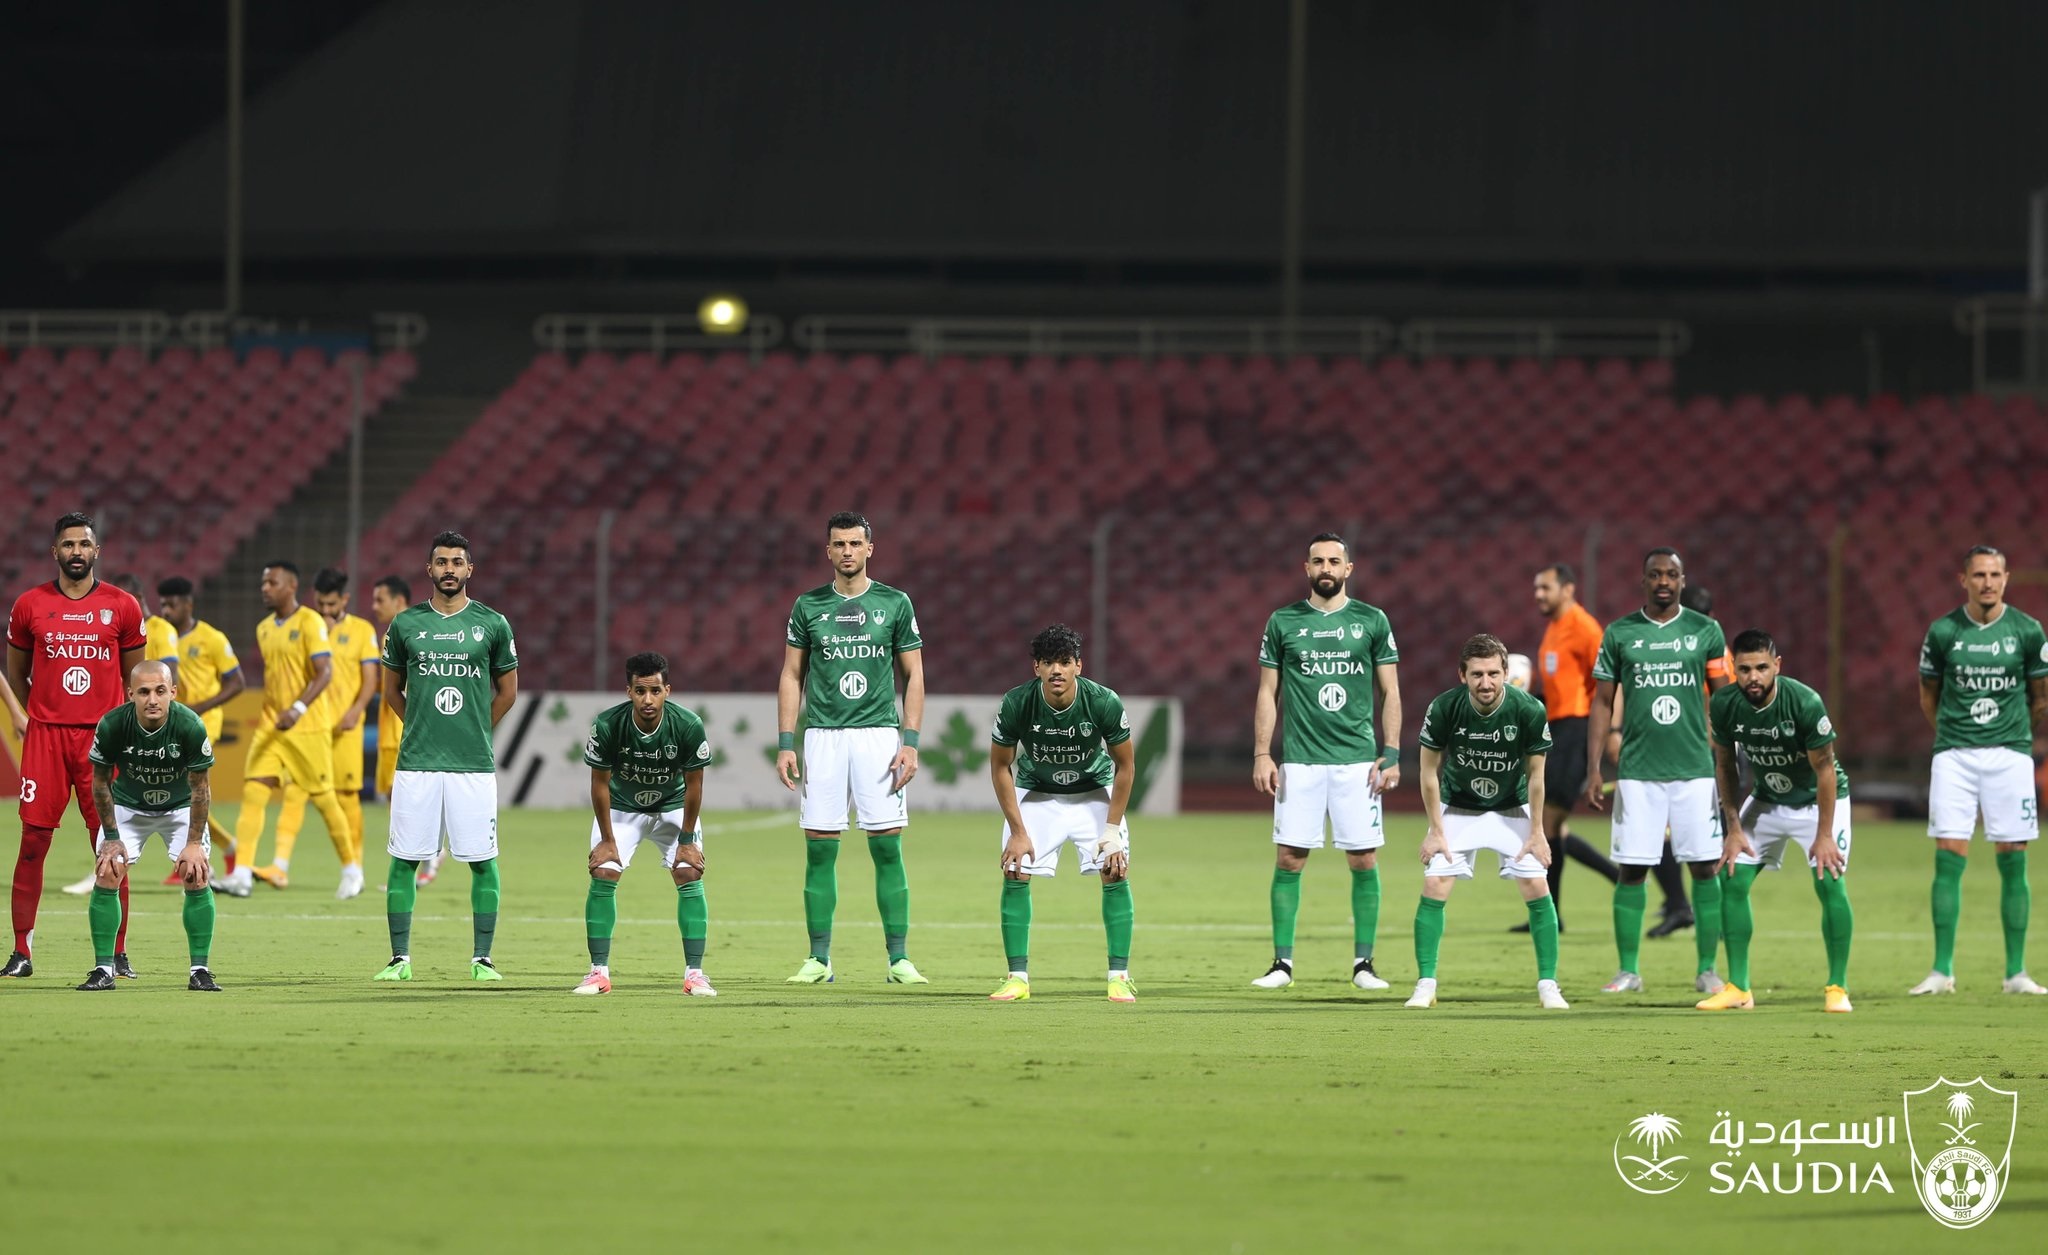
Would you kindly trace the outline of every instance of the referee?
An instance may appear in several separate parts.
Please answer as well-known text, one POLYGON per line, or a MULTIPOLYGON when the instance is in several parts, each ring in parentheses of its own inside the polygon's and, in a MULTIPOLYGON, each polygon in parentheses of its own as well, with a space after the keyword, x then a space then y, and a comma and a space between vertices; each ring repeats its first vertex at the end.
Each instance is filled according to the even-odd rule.
MULTIPOLYGON (((1589 711, 1596 684, 1592 672, 1602 638, 1602 625, 1576 600, 1576 574, 1571 566, 1560 561, 1537 572, 1533 583, 1535 605, 1548 621, 1535 663, 1533 678, 1546 707, 1553 744, 1546 761, 1544 826, 1556 852, 1546 872, 1552 898, 1557 905, 1562 932, 1561 881, 1567 854, 1595 870, 1611 883, 1618 879, 1618 869, 1591 844, 1569 832, 1567 820, 1585 778, 1589 711)), ((1527 932, 1528 923, 1515 924, 1511 931, 1527 932)))

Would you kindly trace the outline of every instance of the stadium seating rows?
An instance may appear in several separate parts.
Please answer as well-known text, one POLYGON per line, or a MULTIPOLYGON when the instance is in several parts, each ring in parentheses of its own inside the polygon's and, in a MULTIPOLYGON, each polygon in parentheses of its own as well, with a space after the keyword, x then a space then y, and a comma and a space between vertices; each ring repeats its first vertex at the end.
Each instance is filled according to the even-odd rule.
POLYGON ((875 575, 912 593, 931 647, 926 668, 934 691, 994 691, 1029 676, 1024 639, 1055 618, 1090 631, 1094 553, 1107 554, 1109 633, 1091 646, 1091 673, 1127 691, 1182 695, 1192 744, 1237 744, 1248 730, 1258 634, 1270 609, 1302 591, 1296 562, 1309 533, 1334 526, 1354 542, 1356 593, 1388 609, 1403 645, 1409 709, 1454 680, 1457 644, 1484 627, 1529 650, 1541 630, 1526 595, 1532 569, 1557 558, 1587 566, 1586 594, 1603 617, 1631 610, 1642 549, 1678 545, 1730 631, 1765 625, 1780 637, 1795 673, 1828 679, 1829 547, 1842 529, 1845 708, 1857 753, 1910 757, 1924 744, 1911 677, 1920 632, 1956 600, 1952 571, 1961 548, 1989 536, 2020 550, 2040 520, 2025 487, 2048 470, 2048 422, 2030 401, 1673 397, 1668 362, 1488 360, 965 358, 606 354, 540 354, 364 540, 373 570, 417 571, 424 539, 447 524, 464 527, 479 548, 478 595, 514 620, 528 684, 594 683, 594 605, 600 519, 611 512, 609 659, 652 646, 676 657, 685 688, 770 688, 789 601, 811 579, 824 580, 822 519, 836 508, 862 509, 878 524, 875 575))
POLYGON ((219 573, 236 546, 279 509, 347 439, 354 363, 363 360, 366 411, 373 416, 416 374, 416 363, 409 353, 342 353, 333 360, 313 348, 299 348, 288 357, 271 347, 257 346, 240 358, 223 347, 200 352, 174 346, 151 359, 135 348, 51 350, 33 345, 0 362, 0 425, 7 453, 0 463, 0 519, 15 540, 0 557, 0 587, 14 591, 52 574, 45 547, 54 517, 81 508, 99 519, 108 549, 101 571, 135 571, 148 584, 175 571, 203 581, 219 573))

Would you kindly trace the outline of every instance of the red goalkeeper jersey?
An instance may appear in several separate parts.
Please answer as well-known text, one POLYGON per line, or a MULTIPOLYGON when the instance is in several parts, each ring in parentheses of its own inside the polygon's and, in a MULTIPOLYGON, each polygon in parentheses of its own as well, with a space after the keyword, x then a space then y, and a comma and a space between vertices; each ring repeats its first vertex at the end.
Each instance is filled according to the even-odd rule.
POLYGON ((98 580, 85 595, 75 600, 63 594, 55 580, 29 589, 15 601, 8 623, 8 644, 30 654, 30 690, 24 697, 31 720, 52 725, 91 726, 126 698, 126 684, 121 665, 121 652, 144 647, 143 612, 135 596, 98 580))

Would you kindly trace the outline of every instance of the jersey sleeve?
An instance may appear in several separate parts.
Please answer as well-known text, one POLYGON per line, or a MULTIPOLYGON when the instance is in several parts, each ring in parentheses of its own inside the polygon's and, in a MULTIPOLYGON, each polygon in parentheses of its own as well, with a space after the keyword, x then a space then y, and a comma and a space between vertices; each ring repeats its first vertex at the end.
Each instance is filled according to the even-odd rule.
POLYGON ((139 601, 134 596, 123 593, 124 599, 117 613, 119 632, 119 647, 122 652, 144 648, 146 641, 144 629, 144 618, 139 601))
POLYGON ((896 653, 914 652, 922 649, 921 634, 915 610, 909 598, 904 596, 893 633, 893 645, 896 653))
POLYGON ((490 663, 491 672, 495 676, 510 672, 518 667, 515 638, 508 620, 500 614, 494 627, 490 663))
POLYGON ((2048 633, 2044 633, 2042 625, 2036 622, 2029 625, 2029 630, 2022 635, 2023 648, 2027 661, 2026 674, 2029 679, 2048 677, 2048 633))
POLYGON ((1609 626, 1602 634, 1593 664, 1591 674, 1596 681, 1616 682, 1619 678, 1620 657, 1613 626, 1609 626))
POLYGON ((179 654, 175 630, 166 622, 162 622, 158 628, 149 629, 147 635, 151 637, 146 646, 146 658, 153 661, 176 660, 179 654))
POLYGON ((991 739, 994 744, 1006 747, 1016 746, 1018 739, 1020 719, 1019 703, 1014 692, 1004 696, 991 728, 991 739))
POLYGON ((1717 620, 1709 619, 1702 635, 1702 645, 1708 655, 1704 669, 1705 675, 1710 678, 1730 676, 1730 669, 1725 636, 1717 620))
POLYGON ((103 717, 95 729, 88 751, 88 760, 95 764, 111 767, 116 765, 112 756, 114 752, 111 747, 103 751, 101 742, 103 738, 109 736, 110 722, 113 714, 119 712, 118 706, 115 712, 110 712, 109 716, 103 717))
POLYGON ((1547 754, 1553 747, 1546 710, 1539 701, 1529 704, 1523 727, 1524 755, 1547 754))
POLYGON ((812 647, 808 616, 802 613, 802 603, 800 599, 792 608, 787 627, 786 642, 791 647, 808 651, 812 647))
POLYGON ((1422 747, 1437 751, 1442 750, 1441 731, 1443 716, 1444 699, 1441 695, 1431 701, 1425 711, 1418 734, 1418 741, 1422 747))
POLYGON ((1390 621, 1381 613, 1378 626, 1379 635, 1374 648, 1374 662, 1376 666, 1396 664, 1399 660, 1398 648, 1390 621))
POLYGON ((183 748, 186 752, 186 769, 188 773, 212 769, 215 764, 212 744, 204 726, 197 716, 191 716, 185 723, 182 733, 183 748))
POLYGON ((700 719, 694 718, 686 721, 686 730, 682 740, 682 754, 687 765, 685 771, 702 771, 710 765, 714 756, 706 728, 700 719))
POLYGON ((1949 643, 1947 639, 1947 621, 1944 617, 1931 625, 1922 643, 1919 661, 1919 671, 1922 678, 1938 679, 1942 677, 1949 643))
POLYGON ((1708 702, 1710 739, 1714 744, 1734 748, 1730 694, 1740 694, 1737 686, 1731 684, 1716 692, 1708 702))
POLYGON ((239 660, 234 651, 231 640, 223 632, 215 632, 210 640, 202 643, 202 649, 210 653, 218 676, 223 679, 230 673, 239 669, 239 660))
POLYGON ((1803 748, 1809 750, 1819 749, 1834 742, 1837 738, 1837 733, 1819 695, 1815 693, 1809 696, 1803 704, 1798 723, 1798 728, 1803 748))
POLYGON ((331 654, 332 650, 325 621, 317 612, 308 613, 303 607, 299 616, 301 621, 300 638, 304 653, 308 661, 322 654, 331 654))
POLYGON ((592 768, 609 771, 611 767, 611 745, 605 718, 602 713, 594 719, 584 747, 584 762, 592 768))
POLYGON ((9 615, 7 639, 10 646, 27 651, 32 650, 33 640, 31 633, 33 613, 28 603, 29 597, 25 594, 14 602, 9 615))
POLYGON ((1105 690, 1105 702, 1101 734, 1105 747, 1123 744, 1131 739, 1130 717, 1120 697, 1112 691, 1105 690))
POLYGON ((1261 639, 1259 654, 1259 665, 1266 668, 1279 668, 1281 664, 1283 643, 1277 615, 1269 617, 1265 631, 1261 639))

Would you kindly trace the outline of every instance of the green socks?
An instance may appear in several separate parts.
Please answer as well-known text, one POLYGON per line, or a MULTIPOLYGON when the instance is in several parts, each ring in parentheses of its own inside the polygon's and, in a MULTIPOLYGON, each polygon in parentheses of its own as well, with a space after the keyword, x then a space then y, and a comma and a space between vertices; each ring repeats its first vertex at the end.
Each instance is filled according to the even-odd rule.
POLYGON ((1613 901, 1613 921, 1620 971, 1639 972, 1639 960, 1647 895, 1647 883, 1639 882, 1633 885, 1619 881, 1615 887, 1613 901))
POLYGON ((868 848, 875 867, 877 904, 884 931, 888 957, 891 963, 906 958, 909 905, 909 893, 903 860, 900 834, 868 836, 868 848))
POLYGON ((1754 932, 1754 923, 1751 892, 1759 870, 1759 865, 1737 864, 1720 882, 1723 932, 1726 940, 1729 965, 1728 982, 1743 991, 1751 991, 1749 951, 1754 932))
POLYGON ((1536 955, 1539 980, 1556 980, 1559 946, 1558 918, 1553 897, 1548 893, 1526 903, 1532 941, 1536 955))
POLYGON ((1275 867, 1270 892, 1271 913, 1275 958, 1292 961, 1300 902, 1301 872, 1285 870, 1275 867))
POLYGON ((829 962, 832 924, 836 908, 836 864, 840 843, 838 838, 815 839, 807 837, 805 841, 806 853, 806 869, 804 891, 805 916, 810 946, 810 956, 821 962, 829 962))
POLYGON ((416 878, 419 862, 392 857, 387 877, 387 917, 393 956, 409 956, 411 922, 417 893, 416 878))
POLYGON ((1935 944, 1933 969, 1946 975, 1953 976, 1953 957, 1960 910, 1960 883, 1966 864, 1966 857, 1944 850, 1936 850, 1935 872, 1931 895, 1931 907, 1935 944))
POLYGON ((472 873, 471 898, 473 917, 473 958, 478 959, 490 959, 500 901, 500 881, 495 859, 488 859, 469 864, 472 873))
POLYGON ((185 890, 182 913, 183 923, 188 942, 188 953, 191 967, 205 967, 208 963, 216 916, 216 910, 211 889, 203 887, 185 890))
MULTIPOLYGON (((1695 916, 1695 940, 1699 974, 1713 970, 1721 937, 1722 925, 1722 885, 1718 877, 1710 876, 1704 879, 1693 878, 1691 882, 1693 908, 1695 916)), ((1738 982, 1738 988, 1748 988, 1738 982)))
POLYGON ((702 881, 698 880, 678 886, 678 922, 683 941, 687 969, 694 970, 701 969, 708 933, 708 906, 702 881))
MULTIPOLYGON (((1032 917, 1031 885, 1029 881, 1005 879, 1002 883, 1000 906, 1001 929, 1008 970, 1019 973, 1028 972, 1029 935, 1032 917)), ((1105 898, 1105 917, 1107 913, 1107 903, 1105 898)))
POLYGON ((618 886, 616 881, 592 876, 586 895, 585 914, 587 942, 592 966, 606 966, 617 921, 616 895, 618 886))
POLYGON ((96 884, 92 890, 88 908, 88 918, 94 948, 96 965, 111 968, 122 917, 118 890, 105 888, 96 884))
POLYGON ((1414 944, 1419 976, 1425 979, 1435 979, 1441 941, 1444 930, 1445 902, 1424 896, 1419 899, 1414 925, 1414 944))
POLYGON ((1355 959, 1372 959, 1376 937, 1381 895, 1378 869, 1351 869, 1351 896, 1354 925, 1355 959))
POLYGON ((1846 977, 1853 927, 1853 915, 1843 878, 1815 875, 1814 880, 1815 891, 1822 904, 1822 930, 1829 968, 1828 984, 1846 989, 1846 977))
POLYGON ((2024 953, 2030 914, 2030 888, 2026 873, 2027 851, 2020 850, 1998 852, 1995 858, 2001 881, 2001 919, 2004 932, 2007 979, 2025 971, 2024 953))
POLYGON ((1110 971, 1127 971, 1133 931, 1134 911, 1130 884, 1127 879, 1102 884, 1102 913, 1107 937, 1108 965, 1110 971))

